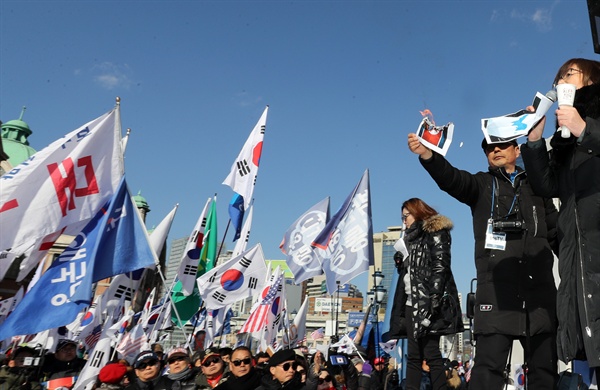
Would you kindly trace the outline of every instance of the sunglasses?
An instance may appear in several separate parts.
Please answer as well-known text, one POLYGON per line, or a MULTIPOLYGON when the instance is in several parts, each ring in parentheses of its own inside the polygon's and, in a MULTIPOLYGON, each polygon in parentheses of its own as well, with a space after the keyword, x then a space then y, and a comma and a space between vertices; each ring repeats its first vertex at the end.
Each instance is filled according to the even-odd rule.
POLYGON ((281 366, 284 371, 288 371, 291 368, 293 368, 294 372, 297 368, 298 366, 298 363, 296 362, 287 362, 282 365, 281 366))
POLYGON ((219 363, 221 360, 221 358, 219 357, 211 357, 213 358, 209 358, 204 362, 201 364, 205 367, 209 367, 209 366, 214 363, 215 364, 219 363))
POLYGON ((148 361, 140 363, 137 365, 136 369, 143 370, 147 368, 148 367, 152 367, 158 364, 158 360, 153 359, 148 361))
POLYGON ((327 382, 331 382, 332 379, 330 375, 327 375, 327 376, 323 378, 319 378, 318 380, 319 384, 322 384, 327 382))
POLYGON ((233 365, 237 367, 241 365, 241 364, 248 365, 252 362, 252 359, 250 358, 243 358, 245 359, 235 360, 232 361, 233 365))
POLYGON ((167 360, 167 363, 170 364, 180 361, 186 360, 188 358, 184 356, 175 356, 177 357, 173 357, 167 360))

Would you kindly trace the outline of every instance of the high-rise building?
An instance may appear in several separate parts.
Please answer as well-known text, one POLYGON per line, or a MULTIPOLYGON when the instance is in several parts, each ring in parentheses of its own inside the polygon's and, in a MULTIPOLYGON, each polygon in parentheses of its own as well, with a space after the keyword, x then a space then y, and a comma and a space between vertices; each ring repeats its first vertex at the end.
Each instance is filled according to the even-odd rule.
POLYGON ((389 227, 387 232, 376 233, 373 235, 374 249, 374 266, 369 268, 368 285, 368 289, 373 290, 374 282, 372 275, 375 271, 381 271, 384 276, 381 285, 386 291, 386 295, 380 305, 380 309, 384 310, 393 298, 388 295, 390 295, 392 278, 397 271, 393 257, 396 251, 394 245, 400 237, 401 229, 400 226, 389 227))

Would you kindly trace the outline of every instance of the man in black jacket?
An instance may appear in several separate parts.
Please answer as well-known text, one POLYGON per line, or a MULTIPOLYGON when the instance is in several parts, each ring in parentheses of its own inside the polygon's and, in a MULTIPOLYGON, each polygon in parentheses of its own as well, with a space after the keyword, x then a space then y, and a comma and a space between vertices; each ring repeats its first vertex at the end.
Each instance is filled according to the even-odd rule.
POLYGON ((261 379, 262 375, 253 367, 253 360, 251 351, 246 346, 240 346, 233 350, 229 364, 230 372, 226 380, 215 388, 215 390, 253 390, 261 385, 261 379))
POLYGON ((556 290, 552 269, 554 260, 550 243, 556 243, 556 224, 557 212, 551 200, 535 196, 529 184, 525 171, 515 164, 520 152, 516 141, 492 144, 483 141, 482 145, 489 164, 488 172, 471 173, 454 168, 443 156, 433 152, 422 144, 416 134, 408 134, 408 146, 412 152, 419 155, 421 164, 441 189, 471 208, 475 241, 475 262, 477 273, 477 284, 474 325, 477 350, 471 378, 470 388, 477 389, 500 390, 503 385, 503 373, 513 340, 519 340, 523 346, 528 368, 528 386, 530 390, 555 389, 557 380, 556 333, 556 290))

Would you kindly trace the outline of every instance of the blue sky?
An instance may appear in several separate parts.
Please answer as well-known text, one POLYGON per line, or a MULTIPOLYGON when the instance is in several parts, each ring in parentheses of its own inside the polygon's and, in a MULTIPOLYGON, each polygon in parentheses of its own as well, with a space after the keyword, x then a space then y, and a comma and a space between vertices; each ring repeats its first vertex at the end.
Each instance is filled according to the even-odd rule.
MULTIPOLYGON (((431 110, 438 125, 451 121, 455 124, 454 140, 446 157, 456 166, 474 172, 488 168, 479 144, 482 138, 480 119, 514 112, 530 104, 536 92, 546 93, 560 64, 573 57, 599 58, 593 51, 586 1, 51 1, 0 1, 0 118, 5 122, 19 117, 22 106, 28 106, 24 119, 32 127, 31 146, 39 150, 61 136, 110 110, 120 95, 122 127, 133 129, 126 155, 126 174, 132 193, 140 192, 150 202, 149 226, 158 224, 177 202, 180 206, 169 238, 183 238, 193 227, 207 198, 218 193, 219 233, 224 234, 231 189, 221 184, 265 106, 270 105, 260 170, 255 191, 255 207, 251 243, 261 242, 267 259, 283 259, 278 247, 285 230, 303 211, 329 195, 334 213, 359 180, 365 168, 370 170, 374 232, 400 224, 400 204, 410 197, 420 197, 453 220, 453 268, 460 290, 466 293, 475 274, 470 210, 438 189, 406 147, 406 135, 416 130, 425 107, 431 110)), ((230 230, 226 240, 232 249, 230 230)))

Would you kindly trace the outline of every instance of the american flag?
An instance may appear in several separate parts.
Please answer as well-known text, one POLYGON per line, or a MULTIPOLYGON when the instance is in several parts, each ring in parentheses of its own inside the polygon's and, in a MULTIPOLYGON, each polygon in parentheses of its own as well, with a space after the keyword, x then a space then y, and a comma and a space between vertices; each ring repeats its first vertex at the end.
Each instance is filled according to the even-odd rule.
POLYGON ((258 307, 253 311, 240 330, 239 333, 244 333, 257 332, 261 331, 266 324, 271 305, 277 296, 281 288, 284 274, 282 272, 271 286, 270 286, 268 291, 258 307))
POLYGON ((85 343, 88 349, 89 350, 94 348, 100 337, 102 332, 102 324, 100 324, 95 327, 94 328, 91 333, 84 338, 85 343))
POLYGON ((469 362, 469 366, 465 374, 465 381, 468 382, 470 381, 471 377, 471 373, 474 363, 472 356, 469 362))
POLYGON ((322 328, 320 328, 312 332, 311 333, 311 337, 313 340, 322 339, 324 338, 324 329, 322 328))

